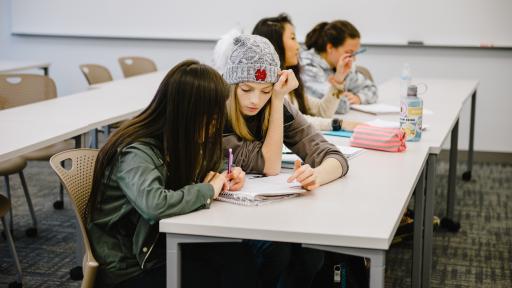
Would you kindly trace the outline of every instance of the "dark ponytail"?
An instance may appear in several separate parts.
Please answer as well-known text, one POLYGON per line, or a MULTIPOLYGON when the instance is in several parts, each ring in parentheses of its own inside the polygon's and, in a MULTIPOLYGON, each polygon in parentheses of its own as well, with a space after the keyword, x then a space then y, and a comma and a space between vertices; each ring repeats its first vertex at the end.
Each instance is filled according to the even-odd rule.
POLYGON ((361 37, 359 32, 350 22, 343 20, 337 20, 329 23, 327 22, 322 22, 318 24, 306 35, 305 44, 308 49, 314 48, 317 53, 325 52, 326 50, 327 44, 331 43, 334 47, 338 47, 344 44, 347 38, 350 39, 357 39, 361 37))
POLYGON ((330 23, 327 22, 322 22, 318 24, 311 30, 311 31, 307 33, 305 40, 305 44, 307 48, 308 49, 315 48, 316 51, 318 47, 322 47, 321 43, 325 42, 323 34, 323 32, 328 24, 330 23))

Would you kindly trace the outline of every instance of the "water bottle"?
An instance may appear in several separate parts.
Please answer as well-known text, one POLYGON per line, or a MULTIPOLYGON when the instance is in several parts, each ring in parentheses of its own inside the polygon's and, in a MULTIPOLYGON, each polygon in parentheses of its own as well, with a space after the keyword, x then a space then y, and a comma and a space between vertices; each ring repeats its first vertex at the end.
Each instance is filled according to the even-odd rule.
POLYGON ((407 96, 407 91, 410 84, 411 86, 411 71, 410 66, 408 63, 404 63, 402 71, 400 77, 400 99, 406 98, 407 96))
POLYGON ((414 142, 421 140, 422 126, 423 100, 417 96, 417 85, 409 85, 407 91, 407 96, 401 99, 400 112, 400 127, 405 133, 406 137, 406 141, 414 142))

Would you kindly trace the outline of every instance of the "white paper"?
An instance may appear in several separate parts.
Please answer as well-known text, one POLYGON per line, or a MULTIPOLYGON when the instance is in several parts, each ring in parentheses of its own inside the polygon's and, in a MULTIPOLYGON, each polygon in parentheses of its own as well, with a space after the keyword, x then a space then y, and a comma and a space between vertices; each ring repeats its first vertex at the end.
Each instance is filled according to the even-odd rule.
MULTIPOLYGON (((365 150, 361 148, 347 146, 335 145, 338 149, 348 160, 352 159, 357 156, 364 152, 365 150)), ((282 162, 287 164, 292 163, 292 164, 297 160, 301 160, 299 156, 293 153, 293 152, 283 145, 283 149, 282 162)), ((287 168, 290 165, 286 165, 287 168)))
POLYGON ((351 105, 351 108, 355 110, 368 113, 377 115, 378 114, 396 114, 400 113, 400 107, 398 106, 389 105, 387 104, 377 103, 375 104, 365 104, 363 105, 359 104, 355 104, 351 105))
POLYGON ((250 174, 246 176, 244 187, 239 191, 228 191, 220 193, 220 197, 234 198, 234 199, 251 201, 256 200, 262 200, 278 198, 281 196, 306 192, 306 190, 302 188, 298 182, 294 181, 288 184, 287 180, 292 174, 281 173, 281 174, 274 176, 266 176, 250 174))
POLYGON ((399 128, 400 126, 400 122, 398 121, 391 121, 379 119, 373 119, 375 120, 367 121, 366 124, 377 127, 388 128, 399 128))

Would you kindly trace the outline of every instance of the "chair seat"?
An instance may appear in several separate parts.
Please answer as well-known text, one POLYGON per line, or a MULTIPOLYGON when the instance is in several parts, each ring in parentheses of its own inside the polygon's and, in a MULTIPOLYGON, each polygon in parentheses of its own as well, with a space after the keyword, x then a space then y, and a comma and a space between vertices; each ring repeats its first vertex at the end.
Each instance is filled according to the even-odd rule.
POLYGON ((0 218, 5 216, 9 210, 10 206, 11 205, 9 199, 2 195, 0 195, 0 218))
POLYGON ((7 176, 13 174, 18 173, 23 170, 26 166, 27 162, 24 158, 20 157, 16 157, 11 159, 3 161, 0 162, 0 176, 7 176))
POLYGON ((54 144, 48 146, 25 154, 24 153, 23 157, 28 160, 43 161, 47 161, 54 155, 60 152, 68 150, 73 149, 75 148, 75 144, 74 140, 67 140, 54 144))

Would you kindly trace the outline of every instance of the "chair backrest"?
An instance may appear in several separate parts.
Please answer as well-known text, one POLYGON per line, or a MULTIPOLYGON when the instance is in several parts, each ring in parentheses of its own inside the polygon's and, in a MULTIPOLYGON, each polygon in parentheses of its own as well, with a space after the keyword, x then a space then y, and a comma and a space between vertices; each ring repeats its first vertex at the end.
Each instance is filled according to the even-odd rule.
POLYGON ((113 78, 109 70, 105 67, 101 65, 93 64, 82 64, 81 66, 80 64, 80 69, 85 77, 89 85, 97 84, 107 82, 109 82, 113 80, 113 78))
POLYGON ((157 68, 154 62, 150 59, 142 57, 119 57, 118 61, 121 67, 123 74, 126 78, 138 75, 157 71, 157 68))
POLYGON ((50 162, 51 166, 58 176, 66 189, 72 202, 81 231, 85 250, 85 254, 83 264, 83 272, 84 276, 81 288, 89 287, 93 287, 96 275, 98 264, 93 255, 85 226, 87 217, 87 206, 89 201, 92 185, 94 169, 97 156, 99 150, 93 149, 73 149, 58 153, 51 157, 50 162), (67 169, 62 166, 63 161, 71 159, 71 168, 67 169))
POLYGON ((5 109, 37 102, 50 99, 57 97, 57 92, 55 84, 53 80, 47 76, 32 74, 0 74, 0 109, 5 109))
POLYGON ((372 76, 370 72, 366 67, 360 66, 356 66, 356 71, 360 73, 368 79, 372 81, 372 82, 374 81, 372 76))

